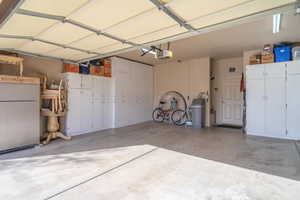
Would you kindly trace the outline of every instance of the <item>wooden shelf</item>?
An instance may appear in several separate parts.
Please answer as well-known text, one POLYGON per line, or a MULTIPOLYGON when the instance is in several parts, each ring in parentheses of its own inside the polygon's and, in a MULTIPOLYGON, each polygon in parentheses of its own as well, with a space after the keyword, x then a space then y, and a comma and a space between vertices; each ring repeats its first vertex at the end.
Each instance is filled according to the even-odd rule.
POLYGON ((4 75, 0 75, 0 83, 9 83, 26 84, 40 84, 40 79, 35 77, 28 77, 20 76, 4 75))

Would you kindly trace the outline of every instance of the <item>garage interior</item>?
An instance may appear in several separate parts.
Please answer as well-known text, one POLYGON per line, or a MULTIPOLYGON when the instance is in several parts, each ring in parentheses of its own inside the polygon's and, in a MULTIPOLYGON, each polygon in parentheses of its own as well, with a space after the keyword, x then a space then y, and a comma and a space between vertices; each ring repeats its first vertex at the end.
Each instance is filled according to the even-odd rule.
POLYGON ((113 199, 193 199, 216 200, 297 199, 300 188, 300 98, 299 94, 300 72, 300 0, 212 0, 208 2, 193 0, 132 0, 126 1, 104 0, 1 0, 0 8, 0 199, 113 199))

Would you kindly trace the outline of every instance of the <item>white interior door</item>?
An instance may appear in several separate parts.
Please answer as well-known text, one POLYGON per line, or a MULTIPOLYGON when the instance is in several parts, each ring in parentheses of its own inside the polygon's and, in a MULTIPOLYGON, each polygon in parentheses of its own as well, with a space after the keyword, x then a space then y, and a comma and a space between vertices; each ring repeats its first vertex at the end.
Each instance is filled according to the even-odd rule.
POLYGON ((270 64, 266 64, 265 67, 265 134, 269 136, 280 138, 285 138, 286 136, 286 87, 285 72, 286 68, 284 63, 274 63, 270 64))
POLYGON ((300 95, 299 91, 300 79, 300 61, 294 61, 287 64, 287 131, 288 137, 295 139, 300 139, 300 121, 299 123, 300 117, 300 95))
POLYGON ((240 92, 240 83, 242 75, 240 67, 229 67, 232 65, 228 65, 225 69, 222 90, 222 97, 221 101, 222 111, 222 124, 229 124, 231 125, 242 126, 242 115, 243 97, 243 93, 240 92))

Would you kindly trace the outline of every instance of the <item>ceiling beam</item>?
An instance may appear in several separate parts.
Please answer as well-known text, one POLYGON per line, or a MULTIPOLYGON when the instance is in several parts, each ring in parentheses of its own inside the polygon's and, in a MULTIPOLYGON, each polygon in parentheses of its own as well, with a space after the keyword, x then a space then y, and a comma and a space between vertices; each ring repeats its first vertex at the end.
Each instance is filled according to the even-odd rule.
POLYGON ((196 31, 196 29, 189 24, 179 16, 173 12, 170 8, 168 8, 162 3, 158 0, 150 0, 159 10, 163 11, 163 12, 174 20, 181 26, 185 28, 189 31, 196 31))
POLYGON ((11 52, 12 52, 25 55, 36 57, 38 57, 54 60, 62 62, 77 63, 76 61, 67 59, 57 58, 59 57, 48 56, 40 54, 33 53, 25 51, 23 51, 11 48, 0 48, 0 50, 11 52))
POLYGON ((122 43, 127 44, 134 46, 136 46, 139 44, 136 44, 127 40, 123 39, 117 37, 101 31, 89 26, 76 21, 63 16, 61 16, 46 14, 38 12, 31 11, 22 9, 17 9, 16 12, 18 14, 36 17, 48 19, 50 19, 62 22, 63 23, 68 23, 81 28, 92 32, 98 34, 96 35, 101 35, 108 38, 115 40, 122 43))
POLYGON ((45 40, 32 37, 28 36, 24 36, 10 35, 0 34, 0 38, 4 38, 19 39, 27 40, 36 41, 43 43, 49 44, 51 45, 58 46, 58 47, 70 49, 82 52, 89 54, 95 54, 99 56, 103 55, 97 52, 90 51, 77 48, 70 46, 57 43, 45 40))
POLYGON ((0 28, 2 28, 7 21, 8 21, 18 8, 22 5, 25 0, 2 0, 2 3, 0 0, 0 28))
MULTIPOLYGON (((211 25, 197 29, 196 30, 198 31, 193 32, 187 31, 187 32, 167 37, 153 41, 142 44, 140 47, 147 46, 156 45, 164 43, 181 39, 185 39, 194 36, 211 32, 212 31, 216 31, 236 25, 252 22, 253 20, 260 19, 263 17, 273 15, 273 14, 281 12, 281 13, 294 12, 295 8, 295 3, 291 3, 286 5, 274 8, 264 11, 262 11, 245 16, 223 22, 213 25, 211 25)), ((125 53, 131 51, 137 50, 137 48, 135 47, 131 47, 129 48, 123 49, 112 52, 107 53, 102 56, 97 56, 80 60, 77 62, 84 62, 93 59, 99 59, 109 57, 123 53, 125 53)))

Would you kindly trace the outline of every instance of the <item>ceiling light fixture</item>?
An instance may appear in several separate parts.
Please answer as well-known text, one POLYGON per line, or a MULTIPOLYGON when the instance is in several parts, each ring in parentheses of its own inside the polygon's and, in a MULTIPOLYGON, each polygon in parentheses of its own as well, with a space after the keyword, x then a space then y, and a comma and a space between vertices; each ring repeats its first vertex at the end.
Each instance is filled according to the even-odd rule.
POLYGON ((276 14, 274 15, 273 16, 273 34, 278 33, 280 31, 281 23, 281 14, 276 14))
POLYGON ((296 14, 300 14, 300 0, 297 0, 296 7, 296 14))

